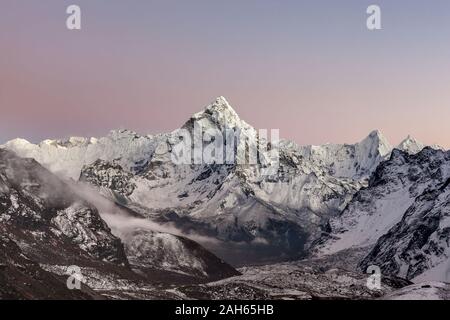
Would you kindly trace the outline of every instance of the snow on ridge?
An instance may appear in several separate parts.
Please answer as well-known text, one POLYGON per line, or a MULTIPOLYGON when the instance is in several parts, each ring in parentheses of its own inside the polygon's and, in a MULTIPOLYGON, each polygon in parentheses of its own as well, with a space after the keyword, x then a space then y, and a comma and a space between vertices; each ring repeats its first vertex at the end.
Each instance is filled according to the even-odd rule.
MULTIPOLYGON (((398 144, 396 148, 411 154, 416 154, 423 150, 427 145, 421 142, 414 137, 410 135, 408 135, 403 141, 398 144)), ((428 146, 433 149, 438 150, 445 151, 445 148, 442 147, 436 144, 435 144, 428 146)))
POLYGON ((430 148, 426 148, 415 155, 399 150, 394 150, 390 159, 379 166, 371 179, 368 187, 362 189, 355 195, 341 215, 330 220, 331 233, 316 248, 317 256, 328 256, 352 248, 364 248, 368 255, 361 261, 360 267, 363 271, 369 265, 379 265, 384 272, 419 282, 425 280, 448 281, 450 274, 450 265, 448 261, 450 250, 445 237, 450 220, 448 217, 450 194, 447 188, 449 179, 450 167, 449 159, 450 153, 430 148))
POLYGON ((19 157, 33 158, 51 171, 65 178, 71 178, 78 181, 82 167, 92 163, 99 159, 110 161, 117 160, 126 170, 131 170, 137 162, 150 158, 156 147, 157 139, 147 136, 141 136, 131 131, 118 130, 120 131, 112 131, 108 136, 97 139, 95 138, 81 138, 73 137, 66 140, 45 140, 38 144, 34 144, 22 139, 17 139, 7 142, 3 147, 15 152, 19 157))
MULTIPOLYGON (((107 161, 117 160, 127 170, 131 170, 151 159, 158 145, 171 137, 172 133, 162 134, 154 136, 148 135, 142 136, 132 130, 112 130, 106 137, 95 138, 71 137, 67 139, 55 140, 45 140, 38 144, 34 144, 22 139, 14 139, 1 146, 16 152, 20 157, 32 157, 53 172, 67 178, 78 179, 83 165, 89 165, 99 159, 107 161)), ((386 159, 393 148, 379 130, 374 130, 363 140, 355 144, 327 144, 319 146, 299 146, 293 141, 283 141, 280 145, 290 151, 294 150, 317 165, 330 169, 331 175, 344 178, 357 179, 367 177, 381 161, 386 159)), ((244 135, 253 136, 257 133, 254 128, 242 120, 224 97, 218 97, 202 111, 194 114, 183 127, 189 127, 195 122, 205 127, 217 127, 221 130, 228 128, 239 128, 244 135)))
POLYGON ((397 149, 413 154, 420 152, 425 146, 425 145, 410 135, 408 135, 397 147, 397 149))

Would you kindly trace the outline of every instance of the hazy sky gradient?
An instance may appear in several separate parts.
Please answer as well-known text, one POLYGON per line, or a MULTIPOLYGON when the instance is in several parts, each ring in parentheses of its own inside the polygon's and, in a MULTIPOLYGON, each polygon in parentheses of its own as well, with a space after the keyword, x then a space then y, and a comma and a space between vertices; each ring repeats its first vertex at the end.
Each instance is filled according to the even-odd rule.
POLYGON ((219 95, 225 96, 244 120, 258 128, 280 128, 282 137, 292 139, 301 144, 316 144, 328 142, 354 142, 360 140, 373 129, 380 129, 394 145, 409 134, 429 144, 436 143, 450 148, 450 0, 423 1, 335 0, 324 1, 226 0, 180 0, 176 1, 124 0, 0 0, 0 143, 15 137, 22 137, 34 142, 47 138, 76 136, 101 136, 116 128, 128 128, 141 133, 155 133, 173 130, 219 95), (77 3, 82 9, 82 30, 73 32, 65 28, 66 6, 77 3), (372 32, 366 29, 366 7, 373 3, 381 5, 383 30, 372 32))

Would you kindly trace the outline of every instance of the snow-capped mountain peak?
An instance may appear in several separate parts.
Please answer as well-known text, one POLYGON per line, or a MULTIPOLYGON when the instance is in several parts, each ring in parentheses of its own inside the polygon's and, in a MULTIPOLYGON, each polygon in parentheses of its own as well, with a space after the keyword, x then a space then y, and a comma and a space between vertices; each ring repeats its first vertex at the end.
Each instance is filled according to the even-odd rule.
POLYGON ((0 147, 7 148, 11 146, 24 147, 25 147, 29 145, 32 145, 32 143, 25 139, 21 138, 16 138, 14 139, 9 141, 4 145, 3 145, 0 147))
POLYGON ((360 148, 365 150, 366 151, 374 151, 378 152, 381 157, 385 157, 386 156, 391 152, 392 148, 392 147, 385 136, 378 130, 373 130, 369 135, 358 144, 360 148))
POLYGON ((251 128, 248 124, 241 120, 239 116, 224 97, 220 96, 203 110, 193 115, 186 123, 182 128, 190 128, 195 121, 204 128, 209 128, 214 127, 220 130, 223 130, 227 128, 244 128, 248 129, 251 128))
POLYGON ((373 172, 380 162, 386 159, 389 155, 392 149, 391 145, 380 131, 374 130, 365 138, 361 141, 355 144, 327 144, 319 146, 311 146, 299 147, 298 150, 303 157, 314 164, 323 168, 328 171, 330 175, 337 177, 354 179, 358 180, 367 178, 373 172))
POLYGON ((207 105, 206 109, 211 111, 226 112, 233 114, 236 117, 238 117, 237 113, 235 111, 228 102, 225 97, 221 96, 218 96, 215 101, 208 106, 207 105))
POLYGON ((396 148, 407 152, 413 154, 420 152, 425 146, 425 145, 410 135, 408 135, 396 148))
POLYGON ((51 146, 68 148, 77 147, 82 147, 87 146, 90 144, 96 144, 98 139, 94 138, 74 137, 70 137, 66 139, 54 140, 48 139, 43 141, 38 145, 43 146, 51 146))

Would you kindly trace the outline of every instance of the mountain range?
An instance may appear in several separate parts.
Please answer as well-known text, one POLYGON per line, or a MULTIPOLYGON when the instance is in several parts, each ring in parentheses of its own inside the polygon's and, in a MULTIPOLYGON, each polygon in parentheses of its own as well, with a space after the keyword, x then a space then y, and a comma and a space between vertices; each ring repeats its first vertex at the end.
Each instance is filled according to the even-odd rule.
MULTIPOLYGON (((169 133, 143 136, 128 130, 113 131, 107 136, 99 139, 74 137, 64 140, 46 140, 36 145, 22 139, 11 140, 0 147, 0 227, 4 229, 2 243, 16 245, 26 262, 20 262, 22 269, 6 263, 11 272, 39 272, 63 287, 55 296, 63 298, 244 298, 373 298, 382 297, 399 298, 425 291, 431 296, 447 298, 450 275, 450 246, 449 203, 450 153, 437 146, 426 146, 409 136, 396 147, 392 147, 380 131, 374 131, 356 144, 327 144, 319 146, 300 146, 291 141, 281 140, 277 143, 279 159, 276 171, 265 175, 266 163, 249 164, 240 162, 175 164, 173 159, 182 129, 195 136, 195 127, 218 131, 224 136, 229 132, 239 133, 238 139, 259 139, 258 131, 241 119, 224 97, 219 97, 202 111, 194 115, 179 129, 169 133), (86 278, 81 292, 64 290, 64 277, 70 264, 80 266, 86 278), (373 292, 365 287, 365 272, 370 265, 380 266, 383 276, 383 289, 373 292), (242 294, 224 294, 232 287, 242 294), (348 289, 344 279, 352 279, 352 289, 348 289), (276 288, 275 284, 284 282, 285 289, 276 288)), ((19 287, 7 278, 0 280, 12 288, 0 295, 37 298, 52 296, 45 287, 30 291, 19 287)), ((15 255, 3 261, 20 260, 15 255)), ((267 156, 269 148, 257 153, 267 156)))

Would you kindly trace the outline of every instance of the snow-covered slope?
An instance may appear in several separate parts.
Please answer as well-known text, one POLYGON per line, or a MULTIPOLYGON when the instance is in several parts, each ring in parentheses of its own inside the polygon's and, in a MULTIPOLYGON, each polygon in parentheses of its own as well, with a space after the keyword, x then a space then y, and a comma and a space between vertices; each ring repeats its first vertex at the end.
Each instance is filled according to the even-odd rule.
POLYGON ((362 261, 361 265, 363 269, 370 265, 379 265, 384 272, 420 282, 426 280, 450 282, 450 177, 440 186, 430 188, 424 191, 407 210, 401 221, 397 224, 378 240, 376 245, 366 258, 362 261))
POLYGON ((391 152, 392 148, 387 140, 380 131, 374 130, 367 137, 360 142, 352 145, 350 144, 339 145, 341 144, 328 144, 320 146, 315 146, 297 147, 297 149, 303 157, 317 166, 322 167, 327 169, 329 174, 336 177, 341 178, 359 179, 368 177, 373 172, 380 162, 386 159, 391 152))
POLYGON ((404 151, 408 153, 413 154, 420 152, 425 146, 425 145, 417 140, 413 137, 409 135, 397 146, 397 149, 404 151))
POLYGON ((445 152, 427 148, 415 155, 410 155, 399 150, 394 150, 389 160, 380 164, 370 179, 369 186, 360 190, 340 215, 329 222, 333 231, 330 238, 320 250, 323 254, 336 252, 340 250, 352 247, 358 247, 373 246, 380 237, 388 232, 396 223, 400 222, 407 209, 411 206, 416 198, 427 188, 434 187, 442 183, 446 173, 442 173, 442 167, 445 163, 445 152))
POLYGON ((325 240, 317 246, 319 256, 330 254, 350 248, 365 248, 368 254, 359 265, 363 270, 370 265, 380 266, 385 273, 419 281, 427 280, 448 281, 450 272, 449 212, 450 153, 428 147, 415 154, 411 154, 398 150, 394 150, 389 160, 381 164, 372 176, 368 187, 360 190, 339 217, 331 219, 330 224, 332 232, 325 236, 325 240))
POLYGON ((46 140, 37 145, 31 143, 23 139, 17 139, 7 142, 4 147, 15 152, 18 156, 29 158, 33 158, 49 170, 63 177, 78 180, 83 165, 90 164, 99 159, 111 161, 115 160, 123 166, 131 171, 138 170, 140 165, 144 163, 153 154, 159 137, 145 136, 141 136, 131 131, 125 130, 119 130, 113 131, 107 136, 99 139, 93 138, 77 138, 72 137, 66 140, 46 140))
MULTIPOLYGON (((427 146, 413 137, 409 135, 395 148, 404 151, 410 154, 415 154, 419 152, 425 148, 427 146)), ((432 149, 446 151, 440 146, 435 144, 433 145, 428 146, 432 148, 432 149)))

